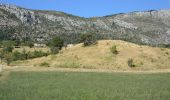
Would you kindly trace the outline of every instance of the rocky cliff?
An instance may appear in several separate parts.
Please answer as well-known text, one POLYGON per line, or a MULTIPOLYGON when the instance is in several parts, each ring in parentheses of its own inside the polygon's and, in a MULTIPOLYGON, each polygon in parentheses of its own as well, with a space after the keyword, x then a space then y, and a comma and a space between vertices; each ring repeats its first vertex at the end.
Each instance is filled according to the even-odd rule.
POLYGON ((51 38, 52 36, 60 34, 60 35, 65 34, 69 34, 71 37, 71 34, 90 33, 102 34, 102 38, 111 39, 119 39, 137 43, 141 44, 158 45, 169 45, 170 43, 170 10, 158 10, 160 11, 153 10, 141 12, 133 12, 125 14, 119 14, 106 16, 102 17, 84 18, 61 12, 53 11, 48 11, 34 10, 26 9, 12 5, 0 5, 0 38, 2 37, 11 38, 9 39, 16 38, 22 40, 23 38, 27 38, 33 41, 45 41, 51 38), (5 34, 3 33, 7 34, 9 35, 3 35, 5 34))

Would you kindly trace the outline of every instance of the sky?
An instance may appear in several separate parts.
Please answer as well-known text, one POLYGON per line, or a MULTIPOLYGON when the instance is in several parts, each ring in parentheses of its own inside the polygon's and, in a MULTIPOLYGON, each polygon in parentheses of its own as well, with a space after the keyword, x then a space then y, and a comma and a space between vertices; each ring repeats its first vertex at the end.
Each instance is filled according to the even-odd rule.
POLYGON ((136 11, 155 10, 166 9, 170 9, 170 0, 0 0, 0 2, 13 4, 16 5, 26 8, 32 9, 47 10, 53 10, 60 11, 75 15, 83 17, 90 17, 103 16, 115 14, 120 13, 124 13, 136 11))

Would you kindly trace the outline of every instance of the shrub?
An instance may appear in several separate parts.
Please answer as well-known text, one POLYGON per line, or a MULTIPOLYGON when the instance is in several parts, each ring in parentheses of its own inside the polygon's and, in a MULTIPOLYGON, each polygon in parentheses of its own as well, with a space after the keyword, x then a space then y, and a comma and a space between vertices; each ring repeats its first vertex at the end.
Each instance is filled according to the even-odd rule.
POLYGON ((119 54, 118 53, 116 45, 113 45, 110 49, 111 53, 115 54, 119 54))
POLYGON ((24 58, 23 54, 17 51, 16 51, 12 53, 12 60, 15 61, 20 60, 24 60, 24 58))
POLYGON ((12 53, 12 60, 14 61, 21 60, 25 60, 35 58, 46 56, 50 55, 48 54, 50 53, 46 53, 41 51, 27 52, 24 50, 21 52, 16 51, 12 53))
POLYGON ((44 62, 40 64, 40 66, 45 67, 50 67, 49 63, 45 62, 44 62))
POLYGON ((51 54, 55 54, 59 53, 59 50, 61 50, 57 47, 52 47, 50 48, 51 54))
POLYGON ((15 41, 9 41, 11 40, 7 41, 2 41, 3 48, 4 47, 10 47, 15 46, 16 42, 15 44, 15 41))
POLYGON ((27 53, 28 57, 29 58, 27 59, 40 57, 47 56, 50 54, 40 51, 35 51, 33 52, 29 52, 27 53))
POLYGON ((80 38, 80 42, 84 42, 83 43, 84 46, 88 46, 93 45, 97 43, 97 41, 94 35, 90 34, 83 34, 80 38))
POLYGON ((64 44, 63 40, 59 37, 56 37, 54 38, 47 44, 51 47, 57 47, 60 51, 64 45, 64 44))
POLYGON ((35 45, 31 42, 28 42, 28 46, 31 48, 35 45))
POLYGON ((128 66, 131 67, 135 67, 135 66, 134 62, 132 58, 128 59, 128 66))
POLYGON ((9 66, 12 61, 12 54, 11 53, 8 53, 4 54, 4 59, 8 66, 9 66))
POLYGON ((52 39, 48 44, 48 45, 50 48, 52 54, 56 54, 59 53, 59 52, 62 48, 64 45, 64 44, 63 40, 59 37, 56 37, 52 39))
POLYGON ((3 50, 3 51, 7 53, 12 52, 14 48, 11 46, 6 46, 8 47, 4 47, 3 50))

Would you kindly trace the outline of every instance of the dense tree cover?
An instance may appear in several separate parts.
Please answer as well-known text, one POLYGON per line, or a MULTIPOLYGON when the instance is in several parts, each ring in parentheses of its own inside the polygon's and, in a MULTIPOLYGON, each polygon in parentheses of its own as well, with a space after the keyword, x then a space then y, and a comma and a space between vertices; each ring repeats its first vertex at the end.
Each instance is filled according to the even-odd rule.
POLYGON ((8 28, 0 28, 0 41, 7 40, 11 39, 13 33, 15 33, 15 29, 10 27, 8 28))

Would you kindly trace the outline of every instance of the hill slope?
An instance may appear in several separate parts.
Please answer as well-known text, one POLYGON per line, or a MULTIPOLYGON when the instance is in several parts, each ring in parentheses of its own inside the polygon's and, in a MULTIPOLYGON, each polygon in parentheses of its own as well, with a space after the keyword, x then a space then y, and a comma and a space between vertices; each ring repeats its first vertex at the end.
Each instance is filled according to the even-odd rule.
POLYGON ((101 69, 122 70, 144 70, 165 69, 170 69, 170 49, 162 48, 158 48, 145 46, 141 46, 123 41, 117 40, 101 40, 103 41, 99 41, 97 45, 92 46, 88 47, 83 47, 81 43, 72 47, 67 48, 63 48, 63 49, 59 54, 41 58, 34 59, 32 60, 15 62, 14 66, 15 65, 26 66, 41 66, 42 63, 47 63, 51 66, 50 67, 71 68, 78 68, 97 69, 101 69), (110 51, 110 47, 114 46, 112 45, 116 45, 119 52, 117 55, 111 53, 110 51), (127 61, 131 58, 132 58, 136 67, 132 68, 129 67, 127 61))
POLYGON ((101 17, 88 18, 84 18, 64 13, 63 12, 51 11, 31 10, 11 5, 0 5, 0 39, 16 39, 23 40, 23 39, 41 42, 45 42, 55 35, 59 35, 68 43, 75 43, 78 36, 83 33, 96 33, 100 39, 119 39, 128 41, 140 44, 157 45, 170 45, 170 10, 165 10, 153 11, 155 10, 140 12, 133 12, 125 14, 119 14, 101 17))

